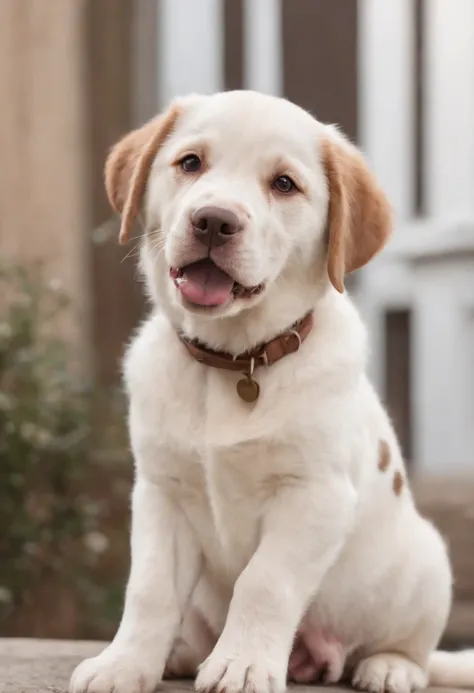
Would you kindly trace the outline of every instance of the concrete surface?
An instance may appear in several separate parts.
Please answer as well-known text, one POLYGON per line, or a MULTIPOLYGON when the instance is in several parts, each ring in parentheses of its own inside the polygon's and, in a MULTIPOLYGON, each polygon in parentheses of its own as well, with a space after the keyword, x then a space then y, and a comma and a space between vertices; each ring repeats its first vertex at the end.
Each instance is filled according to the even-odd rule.
MULTIPOLYGON (((65 693, 71 673, 76 665, 84 658, 95 655, 104 647, 103 643, 92 642, 16 639, 0 639, 0 693, 65 693)), ((192 686, 192 682, 168 682, 162 686, 166 693, 188 693, 192 686)), ((318 693, 319 687, 294 686, 299 693, 318 693)), ((446 689, 432 689, 431 693, 453 693, 446 689)), ((336 687, 330 687, 331 693, 339 693, 345 689, 336 687)))

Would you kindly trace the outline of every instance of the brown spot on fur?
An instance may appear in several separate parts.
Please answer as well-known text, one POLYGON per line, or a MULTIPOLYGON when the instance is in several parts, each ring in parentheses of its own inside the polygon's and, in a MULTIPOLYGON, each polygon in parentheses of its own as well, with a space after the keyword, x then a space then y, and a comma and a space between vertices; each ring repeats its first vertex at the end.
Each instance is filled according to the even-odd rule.
POLYGON ((353 145, 340 143, 328 136, 322 143, 322 157, 329 189, 328 230, 328 273, 331 283, 341 294, 344 290, 344 275, 356 270, 369 262, 371 258, 379 252, 388 240, 391 230, 391 209, 388 199, 368 167, 361 153, 353 145))
POLYGON ((147 182, 150 169, 157 152, 171 132, 181 111, 179 107, 174 105, 166 113, 155 118, 148 122, 140 128, 128 134, 114 146, 105 164, 105 185, 109 201, 114 210, 122 214, 122 221, 119 238, 121 243, 126 243, 130 234, 133 222, 138 213, 147 182))
POLYGON ((404 479, 402 474, 400 471, 396 471, 394 475, 392 487, 395 494, 395 495, 399 496, 401 494, 404 484, 404 479))
POLYGON ((390 448, 388 444, 385 440, 379 440, 379 456, 378 469, 382 472, 386 472, 391 462, 390 448))

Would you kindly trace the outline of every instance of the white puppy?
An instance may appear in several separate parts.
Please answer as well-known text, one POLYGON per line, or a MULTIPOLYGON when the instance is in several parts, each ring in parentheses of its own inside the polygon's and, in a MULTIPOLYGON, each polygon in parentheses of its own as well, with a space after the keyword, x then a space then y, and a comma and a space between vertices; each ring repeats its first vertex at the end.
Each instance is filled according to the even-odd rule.
POLYGON ((284 100, 249 92, 231 92, 208 97, 192 96, 175 102, 168 111, 117 143, 106 165, 106 186, 112 206, 122 214, 121 241, 127 240, 134 219, 143 212, 142 266, 155 308, 134 339, 126 357, 125 377, 130 399, 130 436, 136 463, 131 546, 132 564, 123 618, 115 640, 96 658, 84 661, 72 676, 71 693, 150 693, 164 676, 197 674, 197 691, 279 693, 288 680, 336 682, 347 676, 361 691, 403 693, 432 684, 474 687, 474 653, 434 653, 447 619, 451 595, 451 572, 445 547, 438 533, 415 509, 393 427, 365 375, 367 348, 363 324, 344 290, 344 275, 364 265, 382 248, 390 233, 390 207, 359 152, 334 127, 321 124, 303 110, 284 100))

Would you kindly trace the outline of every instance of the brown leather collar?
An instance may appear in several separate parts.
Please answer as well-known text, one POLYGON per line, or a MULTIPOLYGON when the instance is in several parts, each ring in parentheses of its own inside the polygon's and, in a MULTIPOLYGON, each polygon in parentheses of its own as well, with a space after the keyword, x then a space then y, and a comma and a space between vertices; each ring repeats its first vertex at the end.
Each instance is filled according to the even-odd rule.
POLYGON ((189 339, 183 334, 179 335, 180 340, 194 359, 199 362, 211 367, 244 373, 252 374, 255 368, 262 365, 270 366, 289 354, 296 352, 312 330, 313 324, 313 313, 311 312, 277 337, 253 350, 240 355, 234 358, 231 354, 212 350, 197 342, 189 339))

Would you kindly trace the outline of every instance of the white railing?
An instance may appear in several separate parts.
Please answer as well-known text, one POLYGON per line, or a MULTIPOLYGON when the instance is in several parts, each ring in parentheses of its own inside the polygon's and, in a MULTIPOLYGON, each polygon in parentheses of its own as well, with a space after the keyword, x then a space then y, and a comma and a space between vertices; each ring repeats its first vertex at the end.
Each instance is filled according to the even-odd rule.
POLYGON ((474 471, 474 33, 474 0, 429 0, 425 2, 424 25, 426 52, 423 66, 424 98, 423 182, 426 213, 423 223, 411 222, 414 188, 414 67, 412 63, 414 32, 413 0, 360 0, 360 93, 362 143, 397 212, 397 227, 394 241, 385 254, 362 273, 358 301, 369 322, 374 352, 373 376, 380 389, 384 379, 384 314, 393 307, 411 308, 413 329, 411 337, 414 458, 418 465, 436 472, 474 471))

